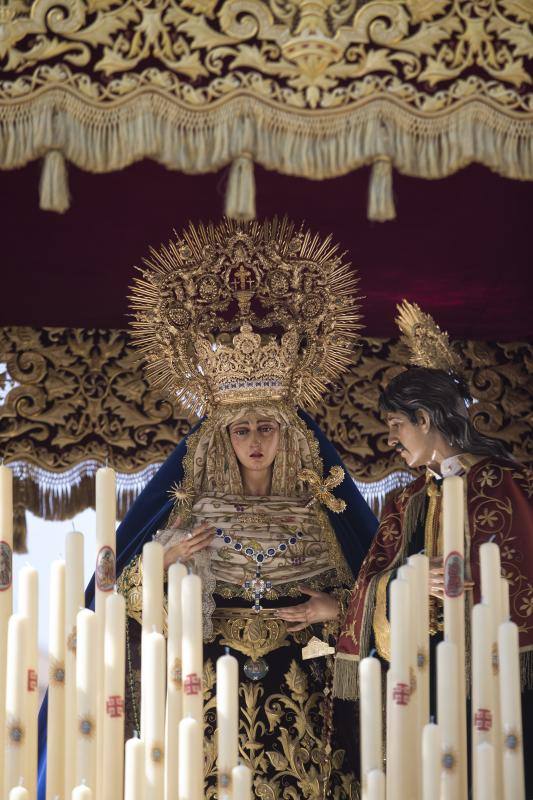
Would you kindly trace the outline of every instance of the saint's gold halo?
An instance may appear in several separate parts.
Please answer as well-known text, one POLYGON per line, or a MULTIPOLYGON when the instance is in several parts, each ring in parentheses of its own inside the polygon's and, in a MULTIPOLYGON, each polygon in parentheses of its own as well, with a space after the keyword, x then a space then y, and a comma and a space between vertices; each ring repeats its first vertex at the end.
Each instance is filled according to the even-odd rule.
POLYGON ((401 338, 410 351, 410 363, 415 366, 438 369, 458 375, 462 374, 462 367, 460 359, 450 343, 448 334, 440 328, 433 318, 427 313, 422 311, 418 305, 404 299, 401 304, 397 305, 398 314, 395 321, 403 335, 401 338))
POLYGON ((308 407, 317 404, 328 384, 337 379, 353 362, 360 329, 358 275, 328 235, 325 239, 284 218, 261 221, 242 222, 225 219, 218 224, 190 226, 159 250, 152 249, 132 287, 132 337, 146 363, 148 381, 166 391, 185 408, 200 415, 219 405, 246 401, 279 400, 308 407))

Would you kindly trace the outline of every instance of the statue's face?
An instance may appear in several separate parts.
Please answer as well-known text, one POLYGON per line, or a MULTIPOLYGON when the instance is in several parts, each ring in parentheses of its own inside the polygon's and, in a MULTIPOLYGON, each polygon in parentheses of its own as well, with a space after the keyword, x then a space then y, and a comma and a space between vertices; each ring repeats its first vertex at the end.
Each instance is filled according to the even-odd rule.
POLYGON ((397 450, 410 468, 419 467, 433 462, 435 449, 435 439, 430 422, 429 417, 425 411, 417 411, 418 423, 413 423, 406 414, 399 412, 386 412, 386 422, 389 429, 388 444, 397 450))
POLYGON ((238 461, 245 469, 253 471, 261 471, 271 468, 279 448, 280 428, 279 423, 273 419, 248 413, 245 417, 229 424, 229 431, 230 439, 238 461))

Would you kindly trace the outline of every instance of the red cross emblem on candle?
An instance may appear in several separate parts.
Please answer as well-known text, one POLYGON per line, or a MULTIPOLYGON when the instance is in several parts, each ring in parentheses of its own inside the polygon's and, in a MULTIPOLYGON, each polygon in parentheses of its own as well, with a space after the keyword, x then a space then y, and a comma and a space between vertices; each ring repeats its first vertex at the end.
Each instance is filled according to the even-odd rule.
POLYGON ((476 711, 474 718, 475 729, 479 731, 490 731, 492 726, 492 712, 488 709, 481 708, 476 711))
POLYGON ((124 710, 124 701, 122 697, 118 695, 113 695, 107 698, 106 705, 106 711, 109 716, 113 718, 119 718, 123 716, 124 710))
POLYGON ((188 674, 183 684, 184 690, 187 695, 195 695, 199 694, 202 688, 202 681, 196 673, 188 674))
POLYGON ((398 705, 407 706, 409 702, 411 690, 409 685, 405 683, 397 683, 393 688, 392 696, 394 701, 398 705))
POLYGON ((38 684, 38 677, 37 673, 34 669, 30 668, 27 672, 27 691, 32 692, 36 691, 38 684))

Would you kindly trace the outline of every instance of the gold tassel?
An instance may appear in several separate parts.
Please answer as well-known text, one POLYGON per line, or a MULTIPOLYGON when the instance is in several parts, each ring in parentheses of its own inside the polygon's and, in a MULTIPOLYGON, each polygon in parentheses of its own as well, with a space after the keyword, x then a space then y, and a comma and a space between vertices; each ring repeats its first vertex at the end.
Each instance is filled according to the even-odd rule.
POLYGON ((235 158, 231 166, 226 192, 225 205, 225 215, 232 219, 245 221, 255 219, 256 215, 254 167, 252 156, 249 152, 244 152, 235 158))
POLYGON ((28 553, 27 542, 26 509, 23 503, 15 503, 13 510, 13 550, 17 553, 28 553))
POLYGON ((45 155, 42 167, 40 185, 40 209, 47 211, 53 211, 61 214, 68 210, 70 206, 70 197, 68 183, 68 176, 65 159, 62 153, 58 150, 51 150, 45 155))
POLYGON ((520 660, 521 686, 522 692, 533 689, 533 651, 530 650, 520 652, 520 660))
POLYGON ((388 156, 383 155, 375 158, 372 165, 372 169, 370 179, 367 215, 369 220, 382 222, 392 220, 396 218, 396 212, 394 204, 392 180, 392 159, 388 156))
POLYGON ((357 700, 359 696, 359 682, 358 678, 359 658, 348 654, 338 653, 335 658, 333 684, 333 697, 345 700, 357 700))

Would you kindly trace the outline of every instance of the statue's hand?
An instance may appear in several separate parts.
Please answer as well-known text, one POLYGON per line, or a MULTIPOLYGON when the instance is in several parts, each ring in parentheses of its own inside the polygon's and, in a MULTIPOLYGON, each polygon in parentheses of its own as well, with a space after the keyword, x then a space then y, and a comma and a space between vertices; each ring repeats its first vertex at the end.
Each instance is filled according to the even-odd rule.
POLYGON ((305 586, 298 587, 302 593, 308 595, 310 599, 308 601, 293 606, 277 609, 277 617, 291 623, 286 629, 290 632, 296 632, 304 629, 311 624, 322 622, 327 622, 336 619, 339 614, 339 604, 335 597, 323 592, 317 591, 305 586))
MULTIPOLYGON (((194 528, 187 538, 176 544, 170 544, 165 547, 164 552, 164 569, 167 570, 170 565, 177 561, 188 561, 194 553, 209 546, 215 534, 215 529, 206 522, 204 522, 194 528)), ((174 524, 173 527, 179 527, 179 525, 174 524)))

